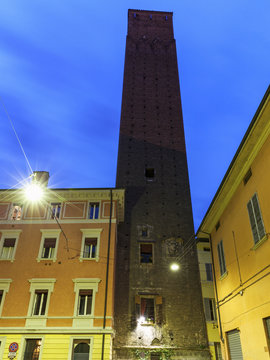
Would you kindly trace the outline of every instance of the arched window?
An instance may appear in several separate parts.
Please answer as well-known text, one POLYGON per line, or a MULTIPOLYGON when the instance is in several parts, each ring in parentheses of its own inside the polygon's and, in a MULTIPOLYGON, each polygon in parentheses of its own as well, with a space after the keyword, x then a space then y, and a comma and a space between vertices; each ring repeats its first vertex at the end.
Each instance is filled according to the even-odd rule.
POLYGON ((73 355, 72 360, 89 360, 89 356, 90 350, 89 340, 85 339, 87 340, 74 340, 73 347, 73 355))

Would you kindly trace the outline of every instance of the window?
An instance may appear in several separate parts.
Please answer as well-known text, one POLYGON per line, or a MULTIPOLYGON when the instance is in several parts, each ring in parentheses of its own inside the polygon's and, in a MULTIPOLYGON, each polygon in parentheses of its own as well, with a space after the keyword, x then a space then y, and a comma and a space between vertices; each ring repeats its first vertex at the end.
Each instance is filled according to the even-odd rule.
POLYGON ((56 238, 45 238, 44 241, 42 254, 42 258, 46 259, 50 259, 54 257, 54 254, 56 242, 56 238))
POLYGON ((140 263, 148 264, 152 264, 153 262, 153 244, 149 243, 141 243, 140 246, 140 263))
POLYGON ((141 307, 140 309, 141 311, 140 316, 141 314, 140 321, 143 323, 155 323, 155 305, 154 298, 146 298, 142 297, 141 300, 141 307))
POLYGON ((16 239, 14 238, 5 238, 4 241, 2 248, 1 255, 1 259, 4 259, 9 260, 13 258, 13 256, 15 245, 16 239))
POLYGON ((251 167, 247 172, 245 176, 244 177, 243 182, 245 186, 251 177, 252 175, 251 167))
POLYGON ((212 265, 211 263, 205 263, 206 273, 206 277, 207 281, 213 281, 212 265))
POLYGON ((37 260, 38 262, 42 260, 51 260, 56 261, 57 251, 61 230, 59 229, 41 229, 42 236, 38 255, 37 260))
POLYGON ((221 346, 219 342, 214 342, 215 352, 216 360, 223 360, 222 355, 221 346))
POLYGON ((259 205, 257 194, 254 194, 252 198, 250 200, 247 205, 250 222, 251 227, 253 235, 254 242, 255 244, 261 240, 265 235, 265 231, 263 222, 259 205))
POLYGON ((91 315, 92 309, 92 303, 93 291, 91 290, 79 290, 78 312, 77 315, 91 315))
POLYGON ((5 260, 14 261, 15 254, 17 246, 19 235, 21 232, 21 230, 2 230, 2 235, 0 243, 0 260, 5 260))
POLYGON ((94 259, 96 255, 97 239, 98 238, 85 238, 84 241, 84 245, 83 258, 90 258, 94 259))
POLYGON ((82 235, 83 233, 82 239, 81 250, 80 261, 90 260, 94 260, 99 261, 99 256, 100 236, 103 229, 81 229, 82 235))
POLYGON ((143 296, 136 295, 135 297, 136 313, 138 324, 143 325, 151 325, 155 323, 159 325, 163 324, 162 323, 162 298, 161 296, 153 295, 141 295, 143 296))
POLYGON ((34 303, 33 308, 32 315, 36 316, 40 316, 45 315, 47 302, 48 295, 48 291, 46 290, 36 290, 35 292, 34 303))
POLYGON ((146 168, 145 171, 145 177, 148 182, 154 181, 155 175, 155 169, 153 168, 146 168))
POLYGON ((59 219, 60 218, 61 208, 61 203, 51 203, 50 213, 49 214, 49 218, 53 219, 55 218, 59 219))
POLYGON ((221 276, 225 274, 227 270, 226 269, 225 257, 224 254, 223 241, 221 240, 218 244, 217 246, 219 262, 220 270, 220 274, 221 276))
POLYGON ((143 225, 141 232, 141 236, 144 237, 148 237, 148 228, 144 226, 143 225))
POLYGON ((40 353, 42 340, 40 339, 26 339, 26 342, 25 347, 23 360, 37 360, 39 359, 39 355, 40 353))
POLYGON ((225 333, 226 334, 228 347, 229 357, 232 360, 242 360, 244 359, 242 351, 240 335, 240 331, 237 329, 225 333))
POLYGON ((215 321, 217 320, 216 313, 215 299, 211 298, 204 298, 204 305, 206 321, 215 321))
POLYGON ((90 353, 90 349, 91 341, 89 338, 83 338, 79 339, 73 338, 71 340, 71 347, 72 347, 70 352, 71 354, 71 358, 69 355, 68 359, 77 360, 89 360, 90 353))
POLYGON ((203 247, 203 251, 208 252, 210 252, 210 248, 208 247, 203 247))
POLYGON ((75 299, 74 308, 74 312, 73 327, 92 327, 93 323, 95 308, 95 296, 98 291, 98 285, 101 279, 95 278, 77 278, 73 279, 74 285, 75 299))
POLYGON ((5 299, 5 297, 9 290, 10 284, 13 281, 10 279, 0 279, 0 317, 1 315, 5 299))
POLYGON ((46 326, 46 318, 48 311, 51 293, 53 292, 54 286, 56 279, 52 278, 38 278, 29 280, 30 284, 30 291, 31 295, 28 310, 26 322, 26 327, 31 326, 29 327, 40 326, 38 327, 46 326))
POLYGON ((98 219, 99 217, 99 203, 90 203, 89 206, 89 214, 88 218, 91 219, 98 219))
POLYGON ((154 353, 156 354, 151 354, 150 356, 150 360, 160 360, 160 358, 161 354, 159 353, 154 353))
POLYGON ((22 205, 17 204, 13 204, 11 208, 10 219, 13 220, 21 220, 22 212, 22 205))
POLYGON ((270 317, 266 317, 268 318, 263 319, 265 331, 267 341, 268 349, 269 351, 270 349, 270 317))

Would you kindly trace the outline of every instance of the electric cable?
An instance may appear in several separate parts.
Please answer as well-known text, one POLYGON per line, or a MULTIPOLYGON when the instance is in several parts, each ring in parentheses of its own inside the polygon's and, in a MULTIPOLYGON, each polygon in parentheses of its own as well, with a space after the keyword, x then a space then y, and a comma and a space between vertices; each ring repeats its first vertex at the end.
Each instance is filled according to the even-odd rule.
POLYGON ((28 159, 24 150, 21 142, 16 131, 13 123, 10 117, 5 105, 1 96, 0 95, 0 100, 1 102, 8 119, 11 125, 18 142, 22 151, 26 161, 30 169, 31 173, 32 174, 33 174, 33 170, 28 159))

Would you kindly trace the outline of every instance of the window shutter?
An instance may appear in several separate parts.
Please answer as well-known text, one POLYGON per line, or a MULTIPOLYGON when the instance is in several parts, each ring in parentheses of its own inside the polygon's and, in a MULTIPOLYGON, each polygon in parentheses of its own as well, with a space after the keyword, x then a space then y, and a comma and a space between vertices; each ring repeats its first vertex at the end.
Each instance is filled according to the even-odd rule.
POLYGON ((254 241, 256 244, 259 240, 259 238, 256 223, 256 222, 253 210, 252 201, 250 200, 247 205, 249 217, 252 231, 254 240, 254 241))
POLYGON ((210 304, 210 300, 211 299, 207 298, 202 299, 204 300, 204 304, 205 314, 206 321, 211 321, 211 315, 210 304))
POLYGON ((240 332, 237 330, 232 330, 234 331, 227 332, 228 346, 231 360, 243 360, 243 356, 242 351, 240 337, 240 332))
POLYGON ((156 302, 156 324, 158 325, 162 325, 163 321, 163 301, 162 296, 156 296, 155 300, 156 302))
POLYGON ((255 215, 255 219, 256 219, 259 236, 259 239, 261 239, 264 237, 265 233, 265 231, 263 223, 260 209, 258 199, 256 193, 252 198, 253 206, 255 215))
POLYGON ((268 339, 270 339, 270 317, 269 317, 265 319, 265 324, 266 326, 268 339))

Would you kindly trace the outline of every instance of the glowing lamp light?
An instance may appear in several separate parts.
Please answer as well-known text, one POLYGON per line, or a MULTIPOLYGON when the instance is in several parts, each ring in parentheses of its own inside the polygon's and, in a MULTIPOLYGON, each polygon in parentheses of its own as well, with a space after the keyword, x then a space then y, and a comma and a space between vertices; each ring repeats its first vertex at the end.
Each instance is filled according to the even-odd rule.
POLYGON ((180 268, 179 264, 175 263, 173 263, 170 265, 170 269, 173 271, 178 271, 180 268))
POLYGON ((43 196, 44 192, 42 186, 37 183, 31 183, 25 188, 24 192, 27 199, 28 200, 32 202, 35 202, 41 200, 43 196))
POLYGON ((139 319, 139 323, 141 324, 145 322, 145 317, 143 316, 142 315, 139 319))

